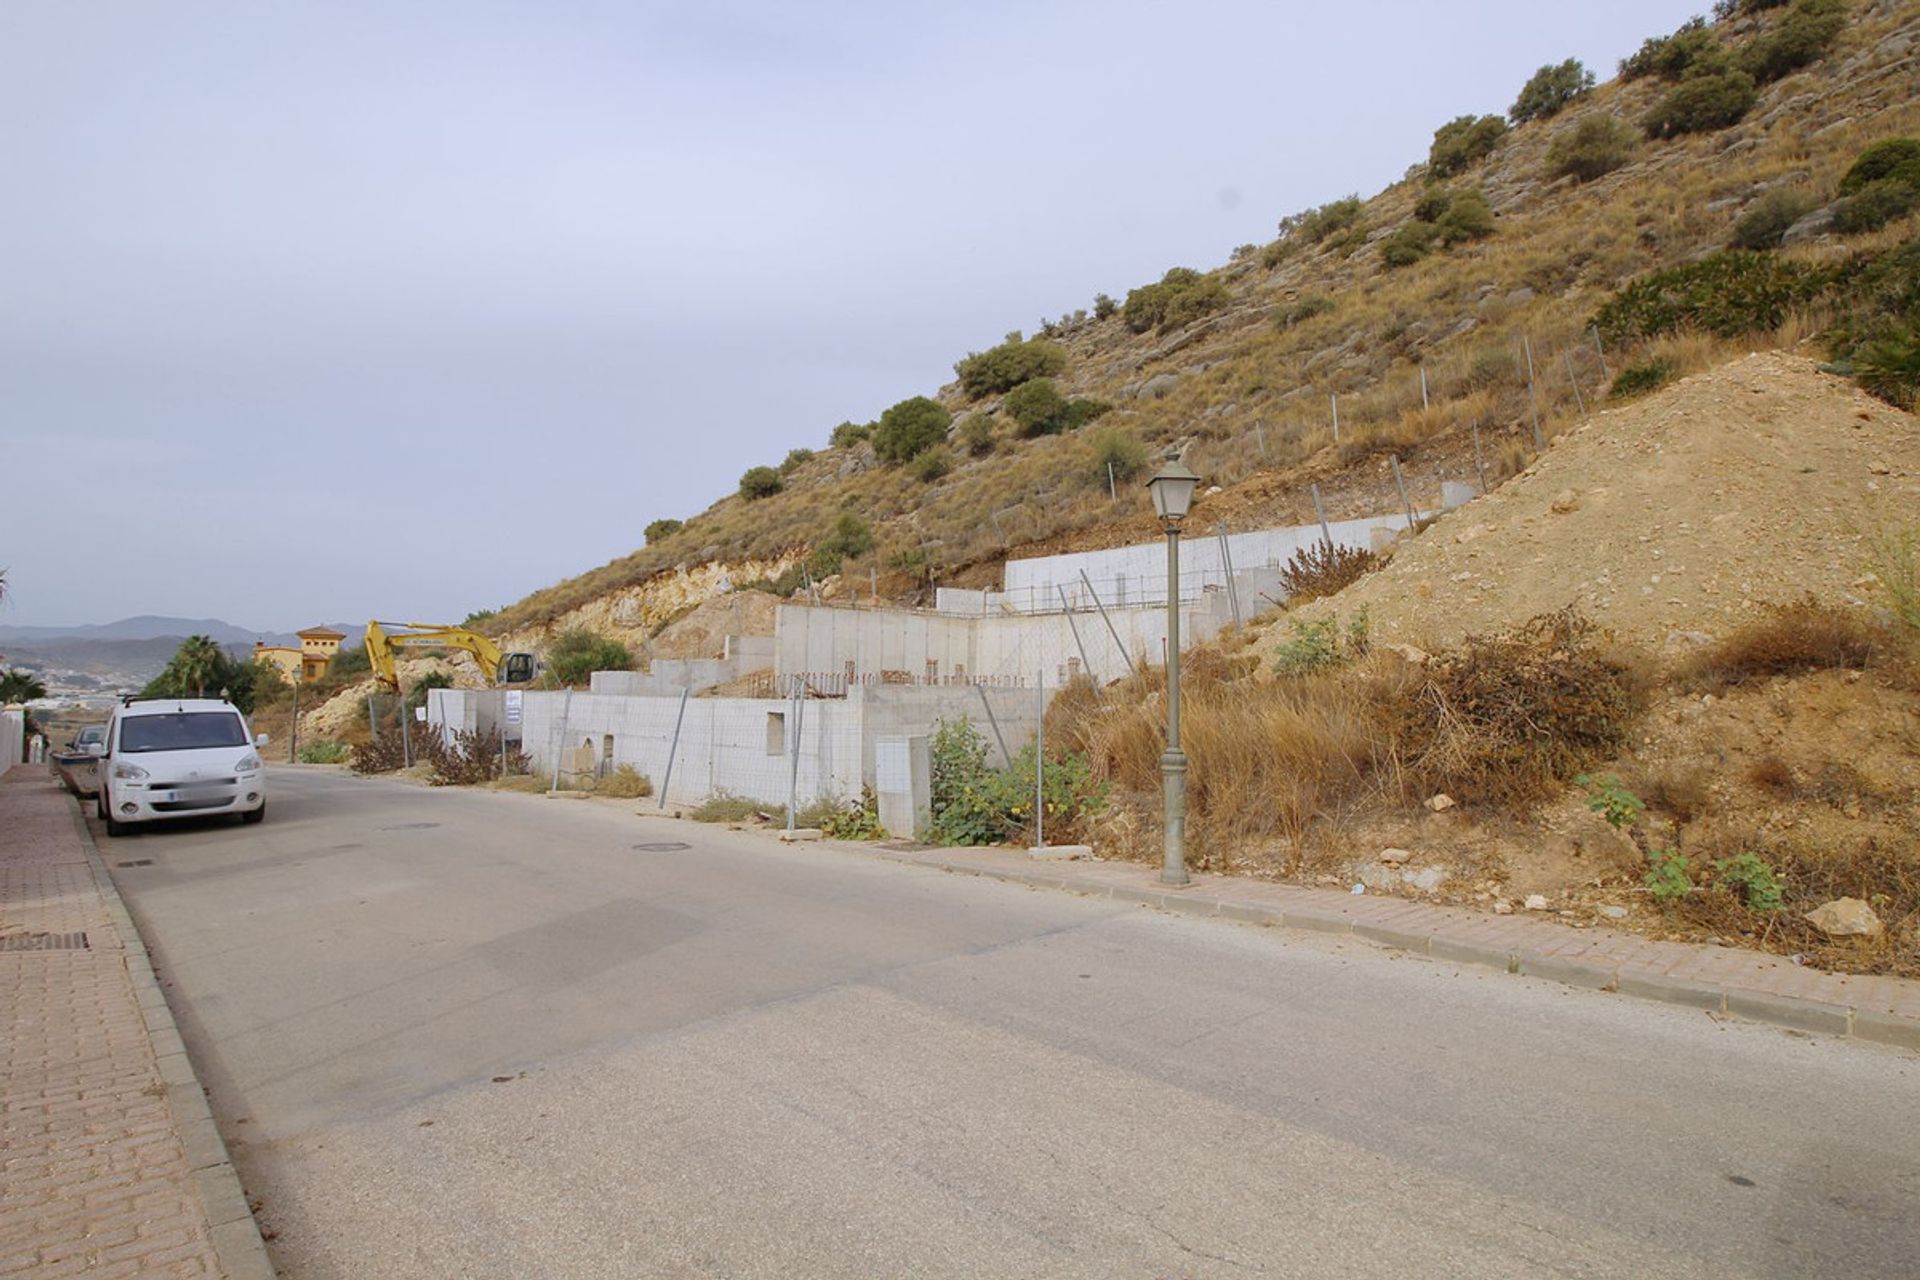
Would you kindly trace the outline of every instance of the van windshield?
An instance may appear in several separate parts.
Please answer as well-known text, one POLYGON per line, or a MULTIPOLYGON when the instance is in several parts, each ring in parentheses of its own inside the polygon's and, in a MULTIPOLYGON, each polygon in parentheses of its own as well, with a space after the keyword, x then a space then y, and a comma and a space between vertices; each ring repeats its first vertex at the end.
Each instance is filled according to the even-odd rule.
POLYGON ((134 716, 122 720, 120 731, 120 751, 130 753, 244 746, 246 741, 240 717, 232 712, 210 712, 174 713, 134 716))

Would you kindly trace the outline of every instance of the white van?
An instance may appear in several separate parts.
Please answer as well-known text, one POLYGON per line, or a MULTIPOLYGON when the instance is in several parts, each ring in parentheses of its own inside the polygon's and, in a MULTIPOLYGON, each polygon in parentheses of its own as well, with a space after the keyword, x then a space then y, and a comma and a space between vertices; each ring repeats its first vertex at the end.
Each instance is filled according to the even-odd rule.
POLYGON ((259 750, 267 744, 267 735, 251 736, 243 715, 223 699, 129 698, 116 708, 106 728, 105 741, 88 748, 98 758, 98 813, 112 837, 127 834, 131 825, 163 819, 238 813, 245 822, 260 822, 266 814, 265 776, 259 750))

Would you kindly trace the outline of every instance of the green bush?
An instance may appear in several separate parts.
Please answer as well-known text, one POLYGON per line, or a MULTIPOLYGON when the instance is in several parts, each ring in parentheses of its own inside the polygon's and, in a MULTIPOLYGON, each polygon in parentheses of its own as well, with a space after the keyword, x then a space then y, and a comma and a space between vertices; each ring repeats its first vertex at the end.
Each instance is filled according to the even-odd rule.
POLYGON ((1873 183, 1888 179, 1895 179, 1920 188, 1920 140, 1904 137, 1883 140, 1868 147, 1860 154, 1841 181, 1839 189, 1841 195, 1852 195, 1873 183))
POLYGON ((973 413, 964 418, 958 427, 957 438, 959 446, 972 457, 984 456, 993 452, 994 440, 991 416, 981 413, 973 413))
POLYGON ((1629 80, 1651 75, 1675 82, 1694 68, 1702 65, 1718 67, 1725 64, 1726 55, 1703 19, 1695 16, 1669 36, 1647 38, 1637 52, 1620 62, 1620 79, 1629 80))
POLYGON ((1325 294, 1304 294, 1291 303, 1276 309, 1275 325, 1278 329, 1286 330, 1315 317, 1335 310, 1337 304, 1333 298, 1325 294))
POLYGON ((1847 23, 1844 0, 1799 0, 1768 30, 1753 40, 1738 55, 1737 64, 1761 84, 1770 83, 1818 60, 1825 55, 1847 23))
POLYGON ((1049 377, 1062 371, 1066 364, 1066 352, 1057 345, 1040 337, 1024 340, 1017 332, 1010 335, 1000 344, 985 352, 971 353, 954 365, 963 391, 970 399, 1005 392, 1033 379, 1049 377))
POLYGON ((1414 219, 1404 224, 1385 241, 1382 251, 1382 261, 1390 268, 1404 267, 1417 262, 1428 254, 1439 235, 1439 231, 1435 224, 1414 219))
POLYGON ((1614 378, 1608 390, 1608 399, 1621 400, 1652 392, 1668 384, 1678 375, 1678 367, 1672 360, 1657 358, 1647 362, 1622 369, 1614 378))
POLYGON ((848 448, 866 441, 870 438, 874 428, 873 424, 855 424, 847 420, 835 427, 830 435, 830 448, 848 448))
POLYGON ((783 475, 789 474, 799 467, 812 460, 815 455, 811 449, 803 448, 796 448, 791 450, 778 468, 783 475))
POLYGON ((1744 70, 1727 70, 1691 76, 1674 87, 1642 120, 1642 128, 1652 138, 1671 138, 1690 133, 1713 131, 1740 122, 1759 97, 1754 77, 1744 70))
POLYGON ((1479 116, 1463 115, 1440 127, 1434 133, 1429 156, 1429 177, 1437 180, 1459 174, 1491 153, 1508 130, 1504 117, 1492 115, 1479 116))
POLYGON ((1912 412, 1920 398, 1920 324, 1889 324, 1858 345, 1853 354, 1854 376, 1869 393, 1899 408, 1912 412))
POLYGON ((1109 295, 1102 292, 1095 295, 1093 313, 1096 320, 1104 320, 1114 315, 1119 309, 1119 303, 1109 295))
POLYGON ((1730 858, 1716 860, 1713 865, 1721 883, 1738 893, 1749 910, 1765 913, 1778 911, 1783 907, 1784 886, 1774 868, 1757 854, 1747 851, 1730 858))
POLYGON ((775 495, 783 489, 784 483, 779 471, 772 467, 764 466, 754 466, 743 473, 739 483, 739 494, 747 500, 757 500, 775 495))
POLYGON ((1278 230, 1283 238, 1317 244, 1338 232, 1346 231, 1360 225, 1364 214, 1364 203, 1355 193, 1288 217, 1280 222, 1278 230))
POLYGON ((404 700, 405 706, 409 713, 426 705, 428 698, 428 691, 437 688, 444 689, 454 687, 454 680, 450 673, 443 671, 431 671, 423 674, 416 680, 408 691, 404 700))
POLYGON ((927 397, 917 396, 897 403, 882 414, 872 436, 872 442, 878 457, 889 462, 904 462, 942 441, 951 422, 951 415, 944 407, 927 397))
POLYGON ((1423 191, 1416 200, 1412 215, 1415 220, 1436 224, 1446 212, 1454 196, 1454 190, 1444 186, 1432 186, 1423 191))
POLYGON ((1818 206, 1818 200, 1804 191, 1786 188, 1777 188, 1765 193, 1751 204, 1735 224, 1731 240, 1732 247, 1757 251, 1768 250, 1777 247, 1788 229, 1818 206))
POLYGON ((1274 654, 1274 670, 1281 676, 1304 676, 1341 666, 1364 655, 1369 647, 1369 622, 1364 610, 1348 623, 1344 635, 1335 616, 1313 621, 1293 620, 1291 624, 1292 636, 1276 647, 1274 654))
POLYGON ((1076 397, 1068 402, 1067 430, 1075 430, 1103 416, 1112 410, 1111 404, 1092 398, 1080 398, 1076 397))
MULTIPOLYGON (((868 841, 883 839, 890 834, 878 824, 877 799, 871 787, 865 787, 859 801, 822 797, 797 812, 796 826, 819 829, 829 840, 868 841)), ((906 838, 913 838, 918 832, 897 833, 906 838)))
POLYGON ((1448 246, 1491 236, 1495 230, 1494 215, 1484 194, 1475 188, 1454 193, 1435 225, 1441 242, 1448 246))
POLYGON ((1596 312, 1591 321, 1609 341, 1623 343, 1696 328, 1726 339, 1779 327, 1793 312, 1816 299, 1828 284, 1829 275, 1816 267, 1743 251, 1726 251, 1701 260, 1651 273, 1623 287, 1596 312))
POLYGON ((1834 208, 1833 228, 1842 235, 1853 235, 1878 230, 1896 219, 1908 215, 1920 202, 1920 186, 1911 185, 1897 178, 1885 178, 1870 183, 1837 202, 1834 208))
POLYGON ((664 539, 681 530, 685 526, 681 520, 669 518, 660 518, 650 522, 645 526, 644 535, 647 544, 651 545, 664 539))
POLYGON ((315 764, 329 764, 344 763, 352 753, 346 744, 330 740, 316 740, 303 745, 299 751, 299 759, 302 763, 315 764))
MULTIPOLYGON (((999 843, 1024 834, 1031 838, 1035 800, 1035 746, 1028 743, 1005 769, 993 769, 987 762, 987 742, 967 719, 939 722, 931 744, 932 837, 941 844, 971 846, 999 843)), ((1071 837, 1106 806, 1108 785, 1094 780, 1090 764, 1083 755, 1048 755, 1042 781, 1047 830, 1054 837, 1071 837)))
POLYGON ((1018 425, 1020 435, 1027 438, 1056 433, 1067 429, 1071 419, 1070 403, 1047 379, 1035 379, 1016 388, 1006 396, 1002 406, 1018 425))
POLYGON ((1588 115, 1576 125, 1557 134, 1548 148, 1545 165, 1547 174, 1552 178, 1571 177, 1582 183, 1592 181, 1623 166, 1632 159, 1638 135, 1628 126, 1610 114, 1588 115))
POLYGON ((1866 391, 1902 408, 1913 408, 1920 385, 1920 241, 1909 240, 1889 250, 1856 256, 1839 270, 1833 294, 1841 309, 1840 317, 1827 336, 1834 359, 1848 367, 1866 391))
POLYGON ((853 512, 843 512, 838 518, 833 529, 816 543, 808 562, 808 568, 815 580, 830 577, 840 572, 845 560, 859 557, 872 549, 874 542, 873 532, 868 523, 853 512))
POLYGON ((340 648, 328 662, 327 677, 330 681, 344 682, 371 673, 371 659, 362 643, 340 648))
POLYGON ((545 666, 557 682, 569 686, 583 682, 595 671, 625 671, 634 668, 633 654, 624 644, 587 629, 576 628, 567 631, 558 637, 546 655, 545 666))
POLYGON ((1229 294, 1223 282, 1190 269, 1177 267, 1168 270, 1159 282, 1131 290, 1121 310, 1123 320, 1133 332, 1142 333, 1154 328, 1167 329, 1180 327, 1219 309, 1229 300, 1229 294))
POLYGON ((716 791, 700 804, 687 812, 687 818, 696 821, 714 823, 744 822, 762 816, 766 808, 757 801, 724 791, 716 791))
POLYGON ((953 468, 953 456, 945 445, 936 445, 917 454, 912 462, 913 473, 917 479, 924 483, 931 483, 945 477, 953 468))
POLYGON ((1524 86, 1508 114, 1514 125, 1550 117, 1593 88, 1595 77, 1576 59, 1570 58, 1560 64, 1541 66, 1524 86))
POLYGON ((1109 467, 1116 482, 1125 482, 1145 470, 1148 455, 1145 445, 1133 435, 1114 428, 1103 428, 1089 435, 1088 442, 1099 479, 1104 481, 1109 473, 1109 467))
POLYGON ((1692 887, 1687 858, 1675 850, 1668 848, 1648 852, 1649 865, 1642 882, 1648 887, 1655 901, 1664 905, 1678 901, 1686 896, 1692 887))

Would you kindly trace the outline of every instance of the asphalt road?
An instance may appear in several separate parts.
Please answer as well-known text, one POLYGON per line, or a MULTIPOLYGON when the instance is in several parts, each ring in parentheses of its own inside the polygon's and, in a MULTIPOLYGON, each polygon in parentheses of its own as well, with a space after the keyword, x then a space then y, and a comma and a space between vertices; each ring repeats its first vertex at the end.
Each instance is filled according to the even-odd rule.
POLYGON ((633 806, 446 791, 281 769, 264 826, 194 825, 101 844, 151 949, 279 1267, 291 1277, 1907 1276, 1920 1269, 1920 1057, 1378 951, 1363 943, 1242 927, 886 863, 855 853, 633 815, 633 806))

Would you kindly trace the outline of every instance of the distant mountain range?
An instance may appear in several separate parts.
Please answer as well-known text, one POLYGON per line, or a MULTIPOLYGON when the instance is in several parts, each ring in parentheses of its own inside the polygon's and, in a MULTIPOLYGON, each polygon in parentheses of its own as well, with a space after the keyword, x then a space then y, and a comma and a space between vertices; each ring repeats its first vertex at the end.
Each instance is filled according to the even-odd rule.
MULTIPOLYGON (((50 642, 74 640, 133 641, 205 635, 222 644, 251 644, 256 640, 277 645, 293 645, 299 643, 293 631, 273 632, 242 627, 219 619, 195 619, 143 614, 109 623, 71 626, 0 626, 0 645, 11 644, 41 646, 50 642)), ((351 637, 358 635, 359 629, 351 623, 327 624, 351 637)))

